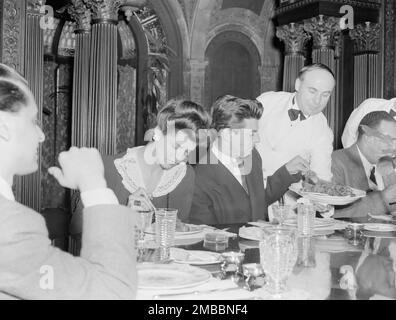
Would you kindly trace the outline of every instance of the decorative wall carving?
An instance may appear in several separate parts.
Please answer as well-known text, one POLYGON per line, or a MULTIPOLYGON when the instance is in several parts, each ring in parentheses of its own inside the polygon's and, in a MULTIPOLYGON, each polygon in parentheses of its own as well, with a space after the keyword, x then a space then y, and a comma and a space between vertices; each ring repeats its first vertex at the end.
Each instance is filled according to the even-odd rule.
POLYGON ((70 56, 74 56, 76 45, 76 35, 75 33, 76 23, 71 21, 66 21, 66 22, 63 27, 59 41, 58 48, 58 55, 63 56, 69 57, 70 56))
POLYGON ((365 25, 361 24, 356 25, 354 29, 350 31, 350 37, 354 40, 355 48, 355 53, 360 53, 370 51, 379 52, 380 48, 380 24, 376 23, 366 22, 365 25))
POLYGON ((93 20, 101 20, 101 22, 108 21, 118 21, 118 11, 121 5, 125 4, 125 0, 83 0, 87 7, 91 9, 93 14, 93 20))
POLYGON ((285 43, 286 54, 296 54, 304 52, 304 47, 306 42, 310 37, 310 35, 306 33, 304 29, 304 25, 296 23, 290 23, 289 25, 285 25, 277 27, 276 32, 276 36, 280 39, 285 43))
POLYGON ((341 29, 340 28, 339 19, 334 17, 327 17, 323 15, 319 15, 318 17, 314 17, 310 19, 304 20, 304 30, 312 35, 313 40, 314 44, 314 48, 335 48, 335 35, 340 33, 341 29))
MULTIPOLYGON (((373 9, 378 9, 381 5, 381 0, 368 1, 366 0, 331 0, 333 3, 341 5, 339 6, 346 5, 350 5, 353 7, 359 7, 373 9)), ((285 12, 295 10, 293 9, 299 8, 318 1, 319 0, 299 0, 294 2, 287 5, 281 6, 275 10, 277 15, 285 12)))
POLYGON ((2 55, 2 62, 16 69, 17 70, 21 71, 21 62, 20 60, 23 55, 21 52, 20 42, 22 30, 21 29, 21 3, 13 0, 4 0, 3 5, 3 27, 2 34, 3 32, 2 55))
POLYGON ((119 77, 118 88, 117 115, 117 125, 116 148, 116 152, 119 153, 123 152, 128 148, 135 146, 136 112, 136 69, 128 65, 123 66, 119 65, 118 68, 119 77))
POLYGON ((133 34, 131 29, 130 28, 124 20, 123 20, 118 23, 117 29, 118 27, 118 32, 121 39, 122 47, 122 51, 121 58, 124 59, 130 59, 136 57, 137 52, 136 51, 136 47, 133 34))
POLYGON ((90 10, 89 10, 83 0, 72 0, 72 5, 68 7, 68 12, 74 21, 76 21, 76 31, 82 31, 89 32, 91 28, 91 22, 92 14, 90 10))
POLYGON ((40 8, 45 5, 46 0, 27 0, 27 12, 31 14, 40 14, 40 8))

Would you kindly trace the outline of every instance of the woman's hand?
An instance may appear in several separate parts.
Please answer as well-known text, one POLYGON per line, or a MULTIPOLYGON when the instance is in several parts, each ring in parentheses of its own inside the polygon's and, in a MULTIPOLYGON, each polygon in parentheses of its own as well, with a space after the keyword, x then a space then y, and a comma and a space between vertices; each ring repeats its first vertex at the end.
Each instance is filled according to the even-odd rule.
POLYGON ((140 188, 137 190, 129 196, 128 206, 139 211, 155 211, 155 206, 152 204, 150 196, 147 193, 144 188, 140 188))

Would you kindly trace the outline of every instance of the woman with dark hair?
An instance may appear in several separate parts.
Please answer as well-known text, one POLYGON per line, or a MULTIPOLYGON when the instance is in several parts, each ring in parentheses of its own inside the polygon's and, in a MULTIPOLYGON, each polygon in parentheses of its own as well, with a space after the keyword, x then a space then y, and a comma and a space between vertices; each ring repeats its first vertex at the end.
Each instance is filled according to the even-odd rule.
MULTIPOLYGON (((154 134, 151 141, 147 145, 131 148, 121 155, 103 157, 105 169, 105 176, 109 186, 116 194, 120 203, 126 205, 132 202, 133 207, 139 206, 143 210, 149 210, 152 204, 156 207, 169 207, 178 209, 178 218, 184 222, 188 217, 192 200, 194 184, 194 171, 187 163, 188 156, 196 147, 196 138, 200 129, 209 129, 211 122, 211 118, 208 112, 201 106, 193 102, 180 99, 172 99, 160 110, 157 116, 157 127, 153 130, 154 134)), ((71 229, 72 234, 80 233, 82 224, 80 211, 78 207, 73 215, 71 229)))

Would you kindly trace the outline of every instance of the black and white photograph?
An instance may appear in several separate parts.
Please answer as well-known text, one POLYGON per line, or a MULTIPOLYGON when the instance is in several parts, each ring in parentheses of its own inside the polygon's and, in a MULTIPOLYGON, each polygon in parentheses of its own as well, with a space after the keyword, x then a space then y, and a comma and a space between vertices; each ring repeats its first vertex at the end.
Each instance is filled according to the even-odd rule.
POLYGON ((0 0, 0 300, 128 300, 141 307, 128 312, 140 319, 182 319, 205 316, 250 319, 269 301, 356 300, 396 300, 396 0, 0 0))

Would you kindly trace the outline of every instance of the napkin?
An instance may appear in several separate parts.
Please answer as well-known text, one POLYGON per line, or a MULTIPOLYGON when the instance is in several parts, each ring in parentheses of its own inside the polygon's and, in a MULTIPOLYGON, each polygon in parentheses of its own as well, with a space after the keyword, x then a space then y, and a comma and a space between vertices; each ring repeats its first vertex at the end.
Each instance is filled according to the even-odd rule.
POLYGON ((301 290, 309 293, 309 299, 322 300, 327 299, 330 294, 331 289, 332 285, 332 278, 330 264, 330 254, 316 251, 315 256, 316 266, 312 268, 302 268, 295 273, 294 273, 289 277, 288 282, 289 287, 296 290, 301 290))
POLYGON ((172 290, 154 290, 138 289, 137 294, 137 300, 150 300, 154 299, 165 300, 227 300, 252 299, 258 295, 254 292, 250 292, 240 288, 231 280, 220 280, 216 278, 212 278, 204 284, 197 286, 182 289, 172 290), (219 291, 205 292, 209 290, 217 290, 219 291), (168 296, 160 296, 168 294, 168 296), (172 294, 178 294, 176 295, 170 295, 172 294))
POLYGON ((211 262, 220 262, 220 259, 221 255, 219 254, 215 254, 212 252, 203 251, 191 250, 187 250, 179 248, 171 248, 170 251, 170 258, 176 260, 189 262, 190 261, 211 262))

